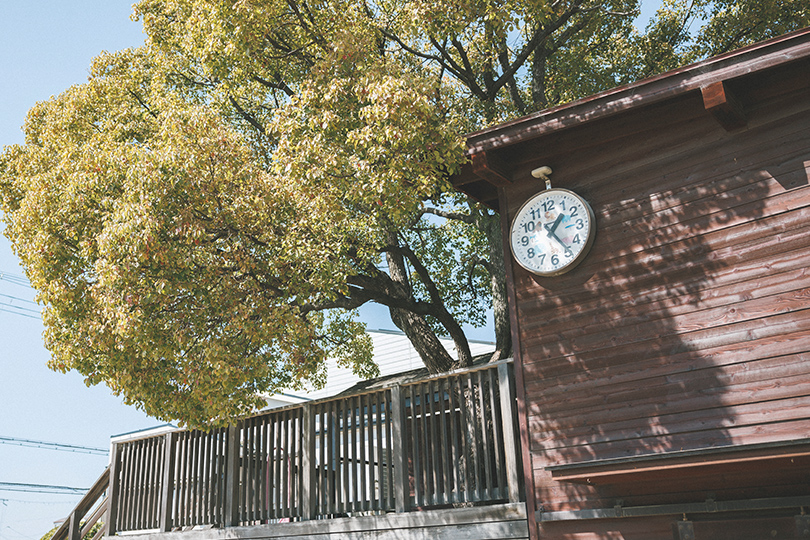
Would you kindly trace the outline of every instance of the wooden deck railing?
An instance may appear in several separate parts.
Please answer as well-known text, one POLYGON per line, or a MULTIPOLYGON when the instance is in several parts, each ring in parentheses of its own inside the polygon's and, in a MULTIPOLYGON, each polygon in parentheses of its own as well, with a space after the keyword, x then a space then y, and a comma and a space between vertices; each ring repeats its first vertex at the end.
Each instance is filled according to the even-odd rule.
POLYGON ((165 530, 199 525, 232 526, 408 511, 459 504, 520 500, 514 397, 510 362, 501 362, 414 383, 273 410, 241 421, 237 425, 209 432, 183 431, 116 444, 113 451, 108 531, 165 530))
POLYGON ((97 523, 103 523, 94 534, 91 540, 99 540, 107 531, 107 526, 103 522, 103 517, 107 510, 109 500, 107 495, 110 478, 108 467, 100 476, 63 523, 52 535, 51 540, 80 540, 86 537, 97 523))

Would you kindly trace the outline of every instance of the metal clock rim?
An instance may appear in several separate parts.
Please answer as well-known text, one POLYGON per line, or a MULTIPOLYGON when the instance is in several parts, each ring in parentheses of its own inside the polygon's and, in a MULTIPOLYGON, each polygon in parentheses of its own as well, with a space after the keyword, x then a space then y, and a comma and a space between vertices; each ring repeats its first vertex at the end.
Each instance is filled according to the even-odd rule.
POLYGON ((533 274, 542 277, 552 277, 564 274, 572 270, 580 264, 582 260, 586 257, 592 246, 596 235, 595 216, 593 210, 588 201, 574 191, 565 188, 554 187, 542 190, 532 195, 519 207, 512 220, 509 231, 509 248, 513 259, 520 267, 533 274), (579 254, 570 262, 562 268, 549 272, 538 271, 527 267, 515 256, 515 252, 513 244, 513 234, 515 223, 523 210, 528 205, 538 197, 549 193, 550 192, 563 192, 573 196, 582 203, 588 214, 590 222, 589 234, 585 244, 579 254))

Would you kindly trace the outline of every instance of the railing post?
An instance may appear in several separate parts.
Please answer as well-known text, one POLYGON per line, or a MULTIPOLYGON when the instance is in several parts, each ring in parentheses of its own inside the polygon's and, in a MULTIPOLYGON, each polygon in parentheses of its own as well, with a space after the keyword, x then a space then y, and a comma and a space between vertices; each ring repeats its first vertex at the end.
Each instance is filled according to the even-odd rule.
POLYGON ((173 525, 172 520, 172 504, 174 488, 175 450, 175 442, 177 438, 176 432, 170 432, 165 434, 164 439, 163 472, 162 470, 162 487, 159 502, 159 527, 161 532, 167 532, 171 531, 173 525))
POLYGON ((392 432, 392 461, 394 469, 393 483, 395 502, 396 513, 402 513, 409 510, 410 492, 408 478, 408 465, 404 430, 405 424, 405 409, 400 385, 396 385, 391 388, 391 404, 392 416, 390 424, 392 432))
POLYGON ((224 527, 234 527, 239 525, 239 494, 240 472, 240 440, 239 435, 240 431, 237 425, 232 425, 228 427, 227 436, 227 454, 225 496, 225 506, 224 527))
POLYGON ((80 521, 81 517, 78 515, 76 510, 74 509, 71 513, 69 517, 69 527, 67 536, 67 540, 81 540, 80 531, 80 521))
POLYGON ((315 518, 316 495, 315 484, 315 466, 316 462, 315 449, 315 423, 313 407, 310 403, 303 406, 302 447, 302 482, 303 486, 302 499, 302 520, 310 520, 315 518))
POLYGON ((118 511, 120 492, 120 447, 118 443, 111 444, 111 456, 109 470, 109 485, 107 519, 107 536, 112 536, 116 535, 117 531, 118 511))
POLYGON ((520 482, 517 439, 514 426, 515 394, 509 369, 510 364, 505 362, 498 365, 499 392, 503 424, 504 448, 509 501, 514 503, 520 501, 520 482))

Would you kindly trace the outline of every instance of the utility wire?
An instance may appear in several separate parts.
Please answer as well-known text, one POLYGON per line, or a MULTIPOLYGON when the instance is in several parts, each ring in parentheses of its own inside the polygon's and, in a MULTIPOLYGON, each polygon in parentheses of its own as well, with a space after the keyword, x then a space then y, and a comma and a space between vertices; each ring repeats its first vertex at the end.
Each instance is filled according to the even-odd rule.
MULTIPOLYGON (((0 311, 6 312, 34 319, 40 319, 40 311, 36 302, 27 299, 5 294, 0 294, 0 311), (36 306, 36 309, 27 306, 36 306)), ((0 274, 0 279, 2 279, 2 274, 0 274)))
MULTIPOLYGON (((30 308, 23 305, 16 305, 12 302, 27 302, 23 299, 16 298, 14 297, 10 297, 7 295, 0 294, 0 306, 7 308, 15 309, 24 312, 28 312, 32 313, 39 314, 39 309, 30 308), (13 300, 5 300, 5 298, 10 298, 13 300)), ((29 301, 26 303, 36 306, 37 304, 29 301)))
POLYGON ((6 281, 13 284, 33 289, 33 288, 27 278, 18 274, 14 274, 0 269, 0 281, 6 281))
POLYGON ((33 319, 41 319, 41 317, 37 315, 30 314, 25 312, 17 311, 12 310, 14 309, 7 309, 7 307, 11 307, 13 306, 8 306, 4 304, 0 304, 0 312, 5 312, 33 319))
POLYGON ((20 483, 4 482, 0 482, 0 491, 6 491, 55 494, 64 495, 71 495, 82 494, 90 490, 87 488, 78 488, 65 486, 34 484, 20 483))
POLYGON ((2 497, 0 497, 0 505, 9 506, 5 503, 9 503, 35 505, 63 506, 67 504, 64 500, 60 501, 53 500, 51 501, 31 500, 27 499, 17 499, 2 497))
POLYGON ((19 446, 39 448, 52 450, 103 455, 108 455, 110 450, 101 448, 82 446, 31 440, 4 436, 0 436, 0 444, 6 444, 19 446))
POLYGON ((14 296, 4 294, 0 294, 0 297, 10 299, 10 301, 17 301, 37 306, 38 304, 34 301, 14 296))

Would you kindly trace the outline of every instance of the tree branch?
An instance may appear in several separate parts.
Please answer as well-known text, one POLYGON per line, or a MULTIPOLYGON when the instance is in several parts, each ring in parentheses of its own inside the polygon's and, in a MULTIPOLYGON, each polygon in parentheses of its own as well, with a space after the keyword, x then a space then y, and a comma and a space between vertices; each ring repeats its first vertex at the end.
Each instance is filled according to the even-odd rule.
POLYGON ((495 83, 489 98, 494 99, 495 95, 517 72, 523 65, 530 55, 542 42, 567 23, 573 15, 580 11, 580 7, 584 0, 578 0, 556 20, 548 26, 539 26, 531 38, 509 67, 498 79, 495 83))
POLYGON ((466 335, 458 322, 446 308, 440 292, 438 290, 427 269, 412 250, 408 246, 388 245, 385 250, 395 253, 399 256, 404 256, 410 262, 429 294, 431 301, 428 305, 433 307, 429 314, 437 319, 448 332, 455 344, 459 355, 459 362, 463 365, 471 365, 472 357, 466 335))
POLYGON ((431 214, 451 220, 460 221, 470 224, 476 223, 474 217, 468 214, 454 213, 431 207, 423 207, 422 211, 425 213, 431 214))
POLYGON ((265 134, 265 128, 250 114, 242 108, 233 96, 229 96, 229 100, 239 114, 244 119, 252 126, 256 129, 263 134, 265 134))
POLYGON ((285 83, 278 77, 279 81, 274 83, 275 82, 268 81, 262 78, 255 74, 254 80, 259 83, 268 88, 282 91, 286 94, 291 97, 295 94, 293 90, 285 83))
POLYGON ((137 93, 132 90, 128 90, 129 94, 136 99, 136 100, 149 114, 155 118, 158 118, 158 114, 151 110, 151 109, 141 98, 137 93))

